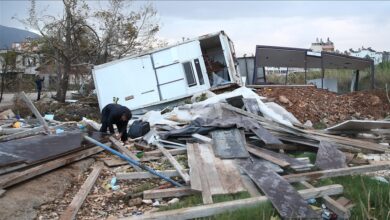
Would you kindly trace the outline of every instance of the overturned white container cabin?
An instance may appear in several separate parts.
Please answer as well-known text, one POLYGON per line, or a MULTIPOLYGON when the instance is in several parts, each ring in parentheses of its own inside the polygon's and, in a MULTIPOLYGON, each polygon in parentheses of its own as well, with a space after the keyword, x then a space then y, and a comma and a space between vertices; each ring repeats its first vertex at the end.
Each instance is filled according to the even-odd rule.
POLYGON ((223 31, 206 35, 174 45, 135 56, 128 57, 93 67, 93 75, 100 108, 101 109, 106 105, 113 102, 114 97, 119 98, 118 104, 126 106, 132 110, 140 109, 152 106, 160 105, 185 98, 197 93, 225 84, 234 83, 241 85, 241 78, 238 72, 233 43, 223 31), (127 101, 128 97, 134 97, 127 101))

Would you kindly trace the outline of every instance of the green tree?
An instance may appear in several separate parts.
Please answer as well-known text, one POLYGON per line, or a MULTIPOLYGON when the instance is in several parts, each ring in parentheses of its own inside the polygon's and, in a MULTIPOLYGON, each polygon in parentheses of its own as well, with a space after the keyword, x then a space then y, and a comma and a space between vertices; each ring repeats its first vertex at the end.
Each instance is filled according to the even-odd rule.
POLYGON ((5 83, 5 75, 8 73, 17 71, 16 70, 16 61, 18 53, 14 51, 8 51, 5 53, 0 54, 1 71, 1 75, 0 102, 2 101, 4 91, 5 83))
POLYGON ((58 82, 56 96, 59 101, 64 102, 69 84, 69 76, 78 72, 78 68, 87 67, 91 65, 103 63, 150 48, 156 43, 155 34, 159 31, 159 26, 156 17, 156 12, 150 4, 145 5, 137 11, 129 10, 130 1, 121 0, 110 0, 107 8, 95 12, 91 10, 86 2, 82 0, 63 0, 64 10, 64 14, 61 18, 37 13, 35 5, 35 0, 31 0, 31 6, 29 18, 23 21, 26 24, 31 28, 40 32, 41 36, 40 42, 43 52, 43 56, 50 58, 55 62, 58 82))

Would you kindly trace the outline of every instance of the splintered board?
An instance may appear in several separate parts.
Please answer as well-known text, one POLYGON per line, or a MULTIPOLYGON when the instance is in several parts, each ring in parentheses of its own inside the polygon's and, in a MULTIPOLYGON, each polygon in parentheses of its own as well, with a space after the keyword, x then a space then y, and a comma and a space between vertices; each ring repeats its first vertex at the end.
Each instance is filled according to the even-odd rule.
POLYGON ((202 186, 200 178, 205 178, 209 185, 210 191, 212 195, 221 194, 228 194, 246 191, 243 184, 241 180, 240 174, 236 166, 232 160, 223 160, 216 157, 213 152, 212 147, 208 144, 199 144, 196 143, 192 144, 187 144, 188 162, 189 160, 190 172, 191 188, 198 191, 202 191, 202 186))
POLYGON ((246 143, 244 135, 241 133, 239 129, 235 128, 234 129, 230 129, 218 130, 211 132, 212 137, 213 141, 213 149, 216 157, 227 159, 230 158, 248 158, 249 154, 245 147, 246 143))
POLYGON ((284 220, 284 218, 291 219, 318 219, 320 216, 314 211, 310 208, 308 204, 290 184, 283 178, 273 171, 264 166, 262 163, 257 162, 253 163, 250 159, 238 161, 242 167, 245 172, 265 194, 272 203, 279 213, 284 220))
POLYGON ((250 144, 248 144, 247 149, 253 154, 258 157, 260 157, 270 161, 281 166, 284 166, 277 161, 279 161, 282 163, 288 163, 287 167, 288 166, 289 166, 296 171, 300 169, 308 169, 314 166, 308 162, 299 160, 295 158, 289 157, 288 155, 279 153, 263 148, 250 144), (272 160, 273 157, 276 160, 272 160))

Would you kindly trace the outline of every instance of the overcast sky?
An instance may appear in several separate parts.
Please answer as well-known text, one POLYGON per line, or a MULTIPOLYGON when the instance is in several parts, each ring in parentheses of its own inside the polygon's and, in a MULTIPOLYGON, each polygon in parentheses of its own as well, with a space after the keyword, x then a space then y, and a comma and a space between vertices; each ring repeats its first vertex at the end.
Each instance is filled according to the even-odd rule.
MULTIPOLYGON (((336 49, 343 51, 350 48, 371 47, 379 51, 390 51, 390 2, 384 1, 347 1, 343 2, 335 1, 290 1, 286 2, 280 1, 268 2, 264 1, 152 1, 158 12, 161 24, 161 30, 157 36, 172 43, 178 41, 183 37, 190 38, 209 33, 224 30, 234 42, 238 55, 253 54, 255 49, 255 45, 268 45, 309 48, 311 43, 318 37, 325 40, 328 36, 335 44, 336 49)), ((27 17, 29 1, 17 0, 12 1, 0 0, 0 13, 1 25, 24 28, 16 19, 10 19, 14 16, 20 18, 27 17)), ((62 13, 61 1, 54 1, 44 0, 38 2, 37 6, 41 10, 45 9, 50 14, 57 15, 62 13)), ((98 7, 105 4, 96 0, 87 2, 94 7, 98 7)), ((138 1, 134 4, 143 4, 144 2, 138 1)))

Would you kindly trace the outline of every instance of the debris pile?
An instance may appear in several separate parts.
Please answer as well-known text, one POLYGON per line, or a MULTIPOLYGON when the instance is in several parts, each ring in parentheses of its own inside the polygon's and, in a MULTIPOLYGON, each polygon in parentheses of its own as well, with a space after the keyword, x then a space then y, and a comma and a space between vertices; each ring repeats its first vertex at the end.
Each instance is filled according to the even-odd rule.
POLYGON ((257 89, 257 93, 283 106, 303 123, 304 123, 308 120, 315 124, 321 122, 327 125, 332 125, 346 120, 357 119, 381 119, 390 115, 390 104, 384 91, 361 91, 338 95, 335 93, 313 87, 276 87, 272 88, 265 88, 257 89))
MULTIPOLYGON (((319 187, 313 186, 311 182, 320 179, 379 171, 386 172, 390 169, 389 153, 390 121, 348 121, 321 131, 305 128, 294 115, 276 103, 263 103, 264 98, 244 86, 233 91, 217 95, 209 94, 205 100, 180 106, 162 112, 152 111, 135 117, 149 127, 137 133, 142 133, 125 143, 97 132, 101 125, 87 118, 71 125, 42 117, 32 104, 28 104, 41 124, 35 128, 1 137, 4 142, 0 143, 1 161, 1 174, 0 188, 7 190, 16 184, 86 157, 93 157, 97 162, 69 188, 64 197, 40 206, 37 219, 75 219, 119 218, 132 219, 189 219, 206 217, 270 201, 281 218, 292 218, 329 219, 333 216, 349 219, 351 202, 342 196, 343 186, 335 184, 319 187), (197 196, 202 199, 191 207, 167 211, 162 210, 172 208, 187 196, 197 196), (216 195, 235 195, 246 193, 249 197, 226 202, 218 202, 216 195), (306 157, 292 157, 290 153, 306 151, 317 153, 314 162, 306 157), (306 188, 298 190, 293 183, 299 183, 306 188), (318 207, 313 206, 317 198, 322 198, 318 207), (63 129, 57 135, 55 128, 63 129)), ((291 102, 291 107, 298 105, 296 100, 286 94, 280 102, 291 102)), ((132 122, 129 130, 140 121, 132 122)))

